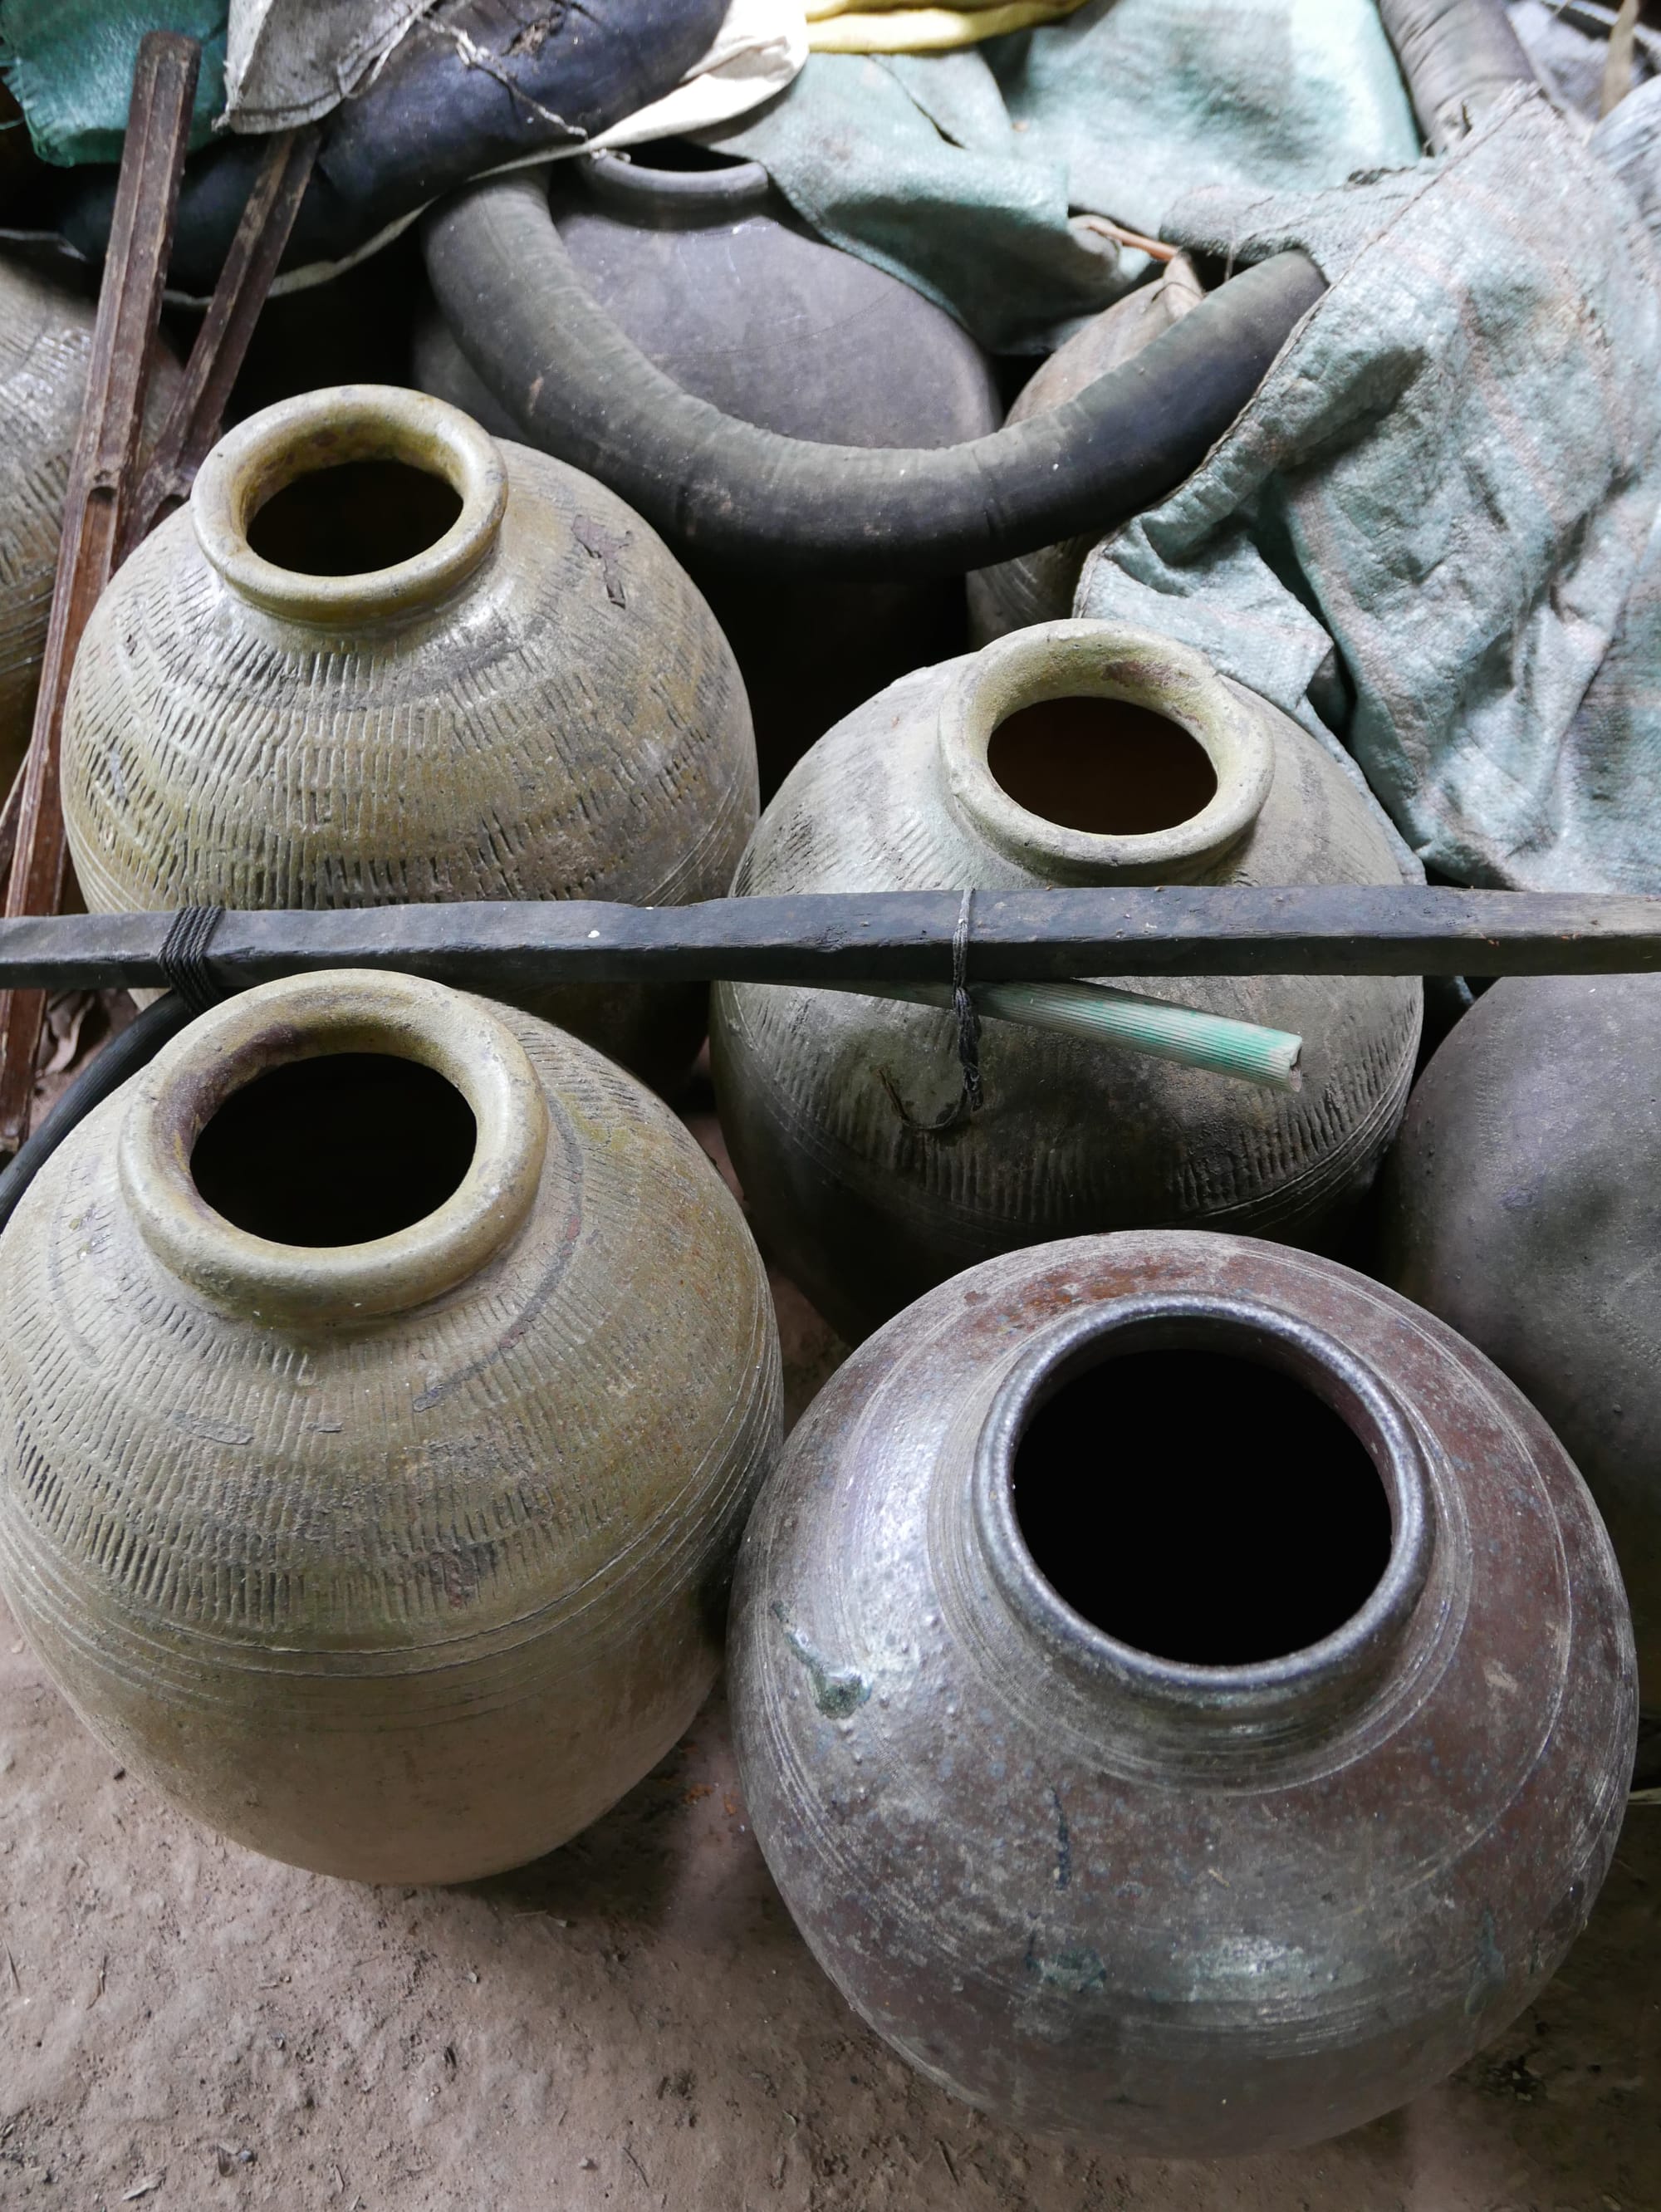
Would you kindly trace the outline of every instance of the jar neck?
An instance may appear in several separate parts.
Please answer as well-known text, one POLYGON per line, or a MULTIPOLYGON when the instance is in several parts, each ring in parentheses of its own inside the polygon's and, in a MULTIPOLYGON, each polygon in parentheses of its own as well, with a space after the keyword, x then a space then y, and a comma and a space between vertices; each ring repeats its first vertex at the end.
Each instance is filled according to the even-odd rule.
POLYGON ((234 594, 268 613, 328 631, 421 617, 454 594, 484 562, 497 542, 507 502, 506 470, 496 443, 463 410, 427 395, 396 387, 349 386, 306 392, 261 411, 229 433, 203 462, 191 493, 191 514, 202 552, 234 594), (365 460, 397 463, 447 483, 460 500, 460 513, 434 543, 388 566, 348 575, 314 574, 282 566, 256 552, 247 535, 257 514, 275 495, 303 476, 365 460))
POLYGON ((453 1289, 486 1265, 523 1227, 540 1185, 549 1127, 546 1101, 536 1073, 514 1032, 484 1003, 415 976, 343 969, 284 979, 232 999, 192 1024, 136 1079, 119 1130, 117 1157, 123 1197, 142 1237, 160 1261, 214 1307, 237 1318, 278 1327, 361 1321, 409 1310, 453 1289), (204 1200, 191 1170, 197 1139, 231 1096, 270 1071, 294 1061, 343 1054, 381 1055, 420 1063, 446 1078, 470 1108, 476 1133, 471 1160, 449 1198, 408 1226, 365 1242, 318 1246, 282 1243, 240 1229, 204 1200))
POLYGON ((730 223, 763 210, 773 198, 769 173, 758 162, 712 155, 684 142, 664 142, 626 150, 600 152, 582 159, 581 174, 591 196, 627 221, 655 228, 676 228, 730 223))
POLYGON ((1203 880, 1219 872, 1255 824, 1272 784, 1275 755, 1270 724, 1197 653, 1155 635, 1102 623, 1067 621, 1039 625, 997 640, 961 665, 945 687, 938 712, 938 755, 949 805, 963 826, 1043 882, 1085 884, 1179 883, 1203 880), (1023 709, 1064 699, 1117 702, 1149 710, 1168 726, 1168 744, 1190 755, 1197 744, 1215 777, 1215 794, 1198 811, 1166 827, 1126 834, 1068 827, 1020 805, 997 779, 988 756, 999 726, 1023 709))
MULTIPOLYGON (((1425 1595, 1437 1536, 1429 1469, 1412 1427, 1379 1371, 1332 1337, 1282 1310, 1240 1296, 1157 1294, 1123 1298, 1075 1315, 1041 1334, 1003 1383, 980 1428, 971 1475, 968 1528, 990 1592, 1021 1640, 1036 1647, 1119 1737, 1209 1769, 1316 1743, 1349 1721, 1390 1679, 1425 1595), (1343 1419, 1367 1451, 1385 1492, 1392 1526, 1388 1559, 1380 1578, 1356 1612, 1323 1640, 1280 1656, 1236 1666, 1193 1664, 1164 1658, 1122 1642, 1069 1605, 1041 1572, 1023 1536, 1015 1500, 1016 1452, 1034 1416, 1065 1385, 1118 1357, 1152 1350, 1189 1350, 1228 1355, 1282 1371, 1321 1400, 1343 1419)), ((1141 1479, 1173 1479, 1143 1468, 1141 1479)))

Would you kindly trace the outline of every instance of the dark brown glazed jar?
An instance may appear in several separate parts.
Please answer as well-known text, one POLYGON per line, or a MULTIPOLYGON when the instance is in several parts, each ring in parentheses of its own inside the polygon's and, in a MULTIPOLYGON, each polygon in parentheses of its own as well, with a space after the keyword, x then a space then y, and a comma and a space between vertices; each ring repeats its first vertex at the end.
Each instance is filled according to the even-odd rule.
POLYGON ((1028 2131, 1159 2155, 1201 2156, 1306 2143, 1353 2128, 1428 2088, 1503 2028, 1553 1972, 1585 1920, 1614 1850, 1634 1752, 1635 1698, 1631 1630, 1607 1537, 1571 1462, 1510 1382, 1441 1323, 1335 1262, 1253 1240, 1173 1231, 1077 1239, 990 1261, 934 1291, 867 1342, 821 1392, 765 1489, 742 1549, 729 1656, 744 1789, 767 1863, 815 1954, 863 2019, 935 2082, 1028 2131))

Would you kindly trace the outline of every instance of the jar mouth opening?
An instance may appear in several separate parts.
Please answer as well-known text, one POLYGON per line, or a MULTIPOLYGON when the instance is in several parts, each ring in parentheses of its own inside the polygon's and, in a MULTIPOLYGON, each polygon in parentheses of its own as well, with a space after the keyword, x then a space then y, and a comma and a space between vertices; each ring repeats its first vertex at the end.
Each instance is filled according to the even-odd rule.
POLYGON ((996 724, 988 743, 987 767, 1001 791, 1025 811, 1059 828, 1115 837, 1140 836, 1178 828, 1197 817, 1215 798, 1219 780, 1212 759, 1197 737, 1169 717, 1122 696, 1064 692, 1016 708, 996 724))
POLYGON ((953 808, 999 849, 1047 881, 1131 882, 1189 881, 1223 860, 1255 823, 1273 781, 1273 744, 1264 724, 1199 655, 1167 639, 1103 623, 1064 622, 1035 626, 997 641, 962 664, 942 695, 938 747, 953 808))
POLYGON ((585 158, 584 173, 591 189, 604 198, 683 207, 687 211, 729 210, 764 201, 771 196, 771 181, 766 167, 755 161, 700 145, 692 139, 670 137, 627 148, 603 150, 585 158))
POLYGON ((1046 1332, 1003 1385, 981 1436, 973 1476, 975 1516, 996 1580, 1019 1615, 1073 1662, 1164 1701, 1246 1712, 1260 1701, 1332 1692, 1370 1670, 1404 1630, 1428 1577, 1434 1516, 1424 1458, 1403 1414, 1373 1372, 1335 1340, 1292 1316, 1246 1299, 1197 1296, 1116 1300, 1046 1332))
POLYGON ((452 1289, 485 1264, 524 1221, 539 1186, 549 1125, 542 1087, 517 1036, 486 1004, 413 977, 336 970, 263 987, 210 1012, 177 1037, 134 1086, 118 1143, 123 1191, 142 1234, 163 1263, 222 1310, 275 1322, 360 1319, 408 1310, 452 1289))
POLYGON ((203 553, 233 591, 268 611, 311 623, 362 623, 421 611, 441 602, 476 570, 496 541, 506 501, 506 478, 500 453, 487 433, 461 410, 425 394, 385 386, 343 386, 300 395, 264 410, 230 432, 203 463, 191 495, 191 516, 203 553))
POLYGON ((221 1219, 250 1235, 294 1249, 320 1250, 383 1240, 427 1220, 460 1188, 477 1152, 477 1120, 471 1105, 445 1073, 404 1051, 340 1048, 266 1066, 230 1090, 204 1122, 189 1152, 189 1173, 197 1195, 221 1219))

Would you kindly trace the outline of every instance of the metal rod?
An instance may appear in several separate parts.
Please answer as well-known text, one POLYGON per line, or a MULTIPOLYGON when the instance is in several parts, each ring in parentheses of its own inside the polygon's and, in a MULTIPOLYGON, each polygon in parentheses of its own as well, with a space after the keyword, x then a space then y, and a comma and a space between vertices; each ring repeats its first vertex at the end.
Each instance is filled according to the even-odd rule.
MULTIPOLYGON (((170 250, 201 51, 195 40, 153 31, 140 43, 79 431, 73 452, 43 668, 16 814, 15 846, 5 908, 8 917, 54 915, 62 896, 66 853, 59 787, 59 740, 70 673, 88 617, 112 571, 125 501, 132 488, 154 343, 170 250)), ((14 1149, 27 1133, 45 998, 37 991, 11 989, 0 995, 0 1146, 14 1149)))
MULTIPOLYGON (((1661 968, 1661 899, 1397 886, 1076 889, 978 894, 968 956, 970 984, 1137 976, 1273 974, 1482 975, 1654 971, 1661 968)), ((463 988, 510 995, 552 984, 729 979, 814 984, 937 982, 949 979, 961 890, 740 898, 661 908, 580 901, 433 903, 312 911, 227 911, 212 931, 204 963, 209 981, 228 992, 289 973, 346 966, 408 969, 463 988)), ((163 986, 174 979, 161 949, 178 917, 160 914, 23 917, 0 921, 0 987, 46 989, 163 986)))

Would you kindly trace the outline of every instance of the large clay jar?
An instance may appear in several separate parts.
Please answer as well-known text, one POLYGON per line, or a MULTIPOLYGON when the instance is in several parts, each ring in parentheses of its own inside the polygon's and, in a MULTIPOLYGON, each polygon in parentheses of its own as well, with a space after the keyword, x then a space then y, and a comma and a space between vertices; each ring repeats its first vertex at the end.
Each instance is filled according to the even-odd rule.
MULTIPOLYGON (((941 447, 979 437, 997 428, 1002 410, 987 359, 958 323, 906 283, 814 237, 773 190, 764 168, 683 143, 556 165, 551 175, 559 235, 595 296, 645 354, 684 389, 733 416, 795 438, 871 447, 941 447)), ((959 580, 893 583, 772 578, 763 571, 732 572, 693 558, 691 564, 733 644, 749 687, 768 790, 817 735, 895 676, 961 648, 965 617, 959 580)), ((470 410, 498 410, 440 322, 423 330, 416 348, 418 381, 470 410)))
MULTIPOLYGON (((1337 1234, 1397 1126, 1415 1063, 1422 994, 1416 980, 1268 977, 1131 979, 1137 991, 1302 1035, 1303 1088, 1292 1095, 996 1021, 980 1030, 984 1110, 953 1117, 961 1081, 954 1016, 888 1000, 777 986, 721 985, 712 997, 712 1039, 722 1124, 764 1242, 841 1333, 856 1339, 937 1282, 997 1252, 1066 1234, 1168 1224, 1244 1230, 1300 1243, 1337 1234)), ((1381 817, 1359 782, 1281 714, 1167 640, 1105 624, 1064 622, 1017 632, 973 656, 896 684, 819 743, 767 809, 736 881, 742 893, 1201 882, 1366 884, 1400 879, 1381 817)))
POLYGON ((1563 976, 1502 980, 1486 993, 1440 1048, 1416 1088, 1383 1186, 1382 1255, 1387 1279, 1480 1346, 1517 1382, 1550 1422, 1586 1479, 1610 1532, 1632 1605, 1645 1709, 1661 1717, 1661 1286, 1656 1266, 1661 1249, 1661 976, 1563 976))
MULTIPOLYGON (((530 448, 500 445, 461 412, 419 392, 349 386, 281 402, 233 429, 203 465, 189 504, 136 550, 100 602, 80 647, 67 704, 63 753, 64 808, 81 890, 92 910, 337 906, 423 900, 586 897, 670 905, 724 893, 756 814, 755 761, 742 678, 706 603, 654 532, 603 487, 530 448)), ((697 1051, 706 1021, 701 986, 552 989, 530 1002, 661 1086, 676 1080, 697 1051)))
MULTIPOLYGON (((1185 254, 1175 257, 1155 281, 1131 294, 1093 318, 1041 365, 1018 395, 1006 418, 1011 425, 1062 406, 1104 374, 1128 362, 1203 301, 1205 295, 1191 260, 1185 254)), ((1082 570, 1094 540, 1087 537, 1075 538, 970 574, 967 581, 971 641, 978 646, 1018 628, 1070 616, 1082 570)))
POLYGON ((114 1754, 191 1814, 252 1848, 320 1871, 384 1882, 454 1881, 524 1862, 583 1828, 646 1772, 686 1726, 713 1679, 725 1587, 745 1512, 779 1435, 779 1350, 765 1274, 736 1205, 685 1131, 648 1091, 583 1044, 527 1015, 409 977, 344 972, 266 985, 203 1017, 71 1133, 30 1188, 0 1242, 9 1316, 0 1356, 0 1586, 53 1678, 114 1754))
POLYGON ((728 1662, 746 1802, 773 1875, 815 1954, 863 2019, 932 2080, 1007 2124, 1120 2150, 1189 2158, 1297 2144, 1349 2130, 1428 2088, 1502 2029, 1543 1984, 1585 1923, 1615 1848, 1634 1751, 1632 1634, 1608 1538, 1572 1463, 1514 1387, 1444 1325, 1336 1263, 1251 1240, 1180 1232, 1073 1240, 986 1263, 929 1295, 853 1355, 797 1426, 743 1540, 728 1662))

